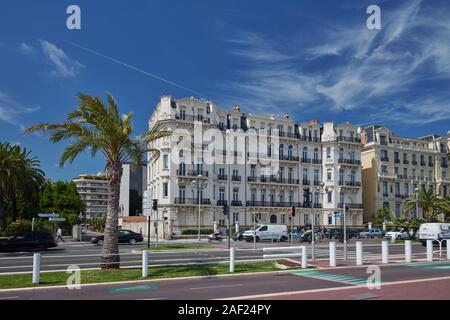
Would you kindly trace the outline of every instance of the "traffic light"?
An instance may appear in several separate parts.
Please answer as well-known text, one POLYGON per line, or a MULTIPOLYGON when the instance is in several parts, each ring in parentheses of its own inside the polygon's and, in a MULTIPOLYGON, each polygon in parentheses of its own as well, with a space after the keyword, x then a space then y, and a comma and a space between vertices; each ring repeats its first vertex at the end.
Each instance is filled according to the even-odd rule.
POLYGON ((292 217, 295 217, 295 207, 291 207, 291 213, 292 217))
POLYGON ((158 201, 159 200, 155 199, 153 201, 152 209, 153 211, 157 211, 158 209, 158 201))
POLYGON ((228 205, 224 205, 223 208, 223 214, 226 216, 228 216, 229 212, 229 208, 228 205))

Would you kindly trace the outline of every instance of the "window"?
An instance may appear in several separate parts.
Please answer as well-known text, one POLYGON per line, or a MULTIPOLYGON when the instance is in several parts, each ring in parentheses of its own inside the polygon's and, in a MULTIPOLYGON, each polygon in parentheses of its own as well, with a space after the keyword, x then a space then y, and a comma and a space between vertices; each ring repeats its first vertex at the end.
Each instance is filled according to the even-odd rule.
POLYGON ((388 183, 385 181, 383 181, 383 196, 387 197, 388 195, 388 183))
POLYGON ((256 189, 251 189, 251 200, 253 203, 256 202, 256 189))
POLYGON ((168 168, 168 155, 163 155, 163 170, 167 170, 168 168))
POLYGON ((180 186, 179 189, 179 193, 180 203, 184 203, 185 197, 185 186, 180 186))
POLYGON ((163 184, 163 197, 168 197, 168 184, 169 183, 165 182, 163 184))
POLYGON ((339 183, 342 185, 344 182, 344 171, 345 170, 341 169, 339 171, 339 183))
POLYGON ((386 174, 387 172, 387 166, 386 165, 382 165, 381 168, 381 172, 386 174))
POLYGON ((279 155, 280 159, 283 159, 284 157, 284 145, 282 144, 280 144, 279 151, 279 155))
POLYGON ((320 170, 316 169, 314 171, 314 181, 317 185, 319 182, 319 171, 320 170))
POLYGON ((332 179, 332 169, 327 169, 327 181, 331 181, 332 179))
POLYGON ((339 195, 339 202, 340 204, 344 204, 345 201, 344 196, 345 196, 343 192, 340 192, 339 195))
POLYGON ((308 169, 304 168, 303 171, 303 181, 307 181, 308 179, 308 169))
POLYGON ((395 192, 396 196, 400 195, 400 184, 401 183, 397 182, 395 184, 395 192))
POLYGON ((224 177, 225 179, 225 168, 219 168, 219 177, 223 179, 224 177))
POLYGON ((233 201, 237 202, 238 200, 239 202, 239 189, 237 188, 233 188, 233 201))
MULTIPOLYGON (((277 219, 276 215, 271 215, 270 219, 270 223, 272 224, 276 224, 277 223, 277 219)), ((260 231, 267 231, 267 226, 262 227, 264 228, 260 228, 260 231), (265 230, 262 229, 265 228, 265 230)))
POLYGON ((219 201, 223 204, 225 200, 225 190, 224 188, 220 188, 219 191, 219 201))
POLYGON ((184 110, 180 110, 180 120, 186 120, 186 111, 184 110))
POLYGON ((332 191, 328 191, 327 194, 327 202, 330 203, 332 202, 332 197, 333 193, 332 191))
POLYGON ((240 213, 236 212, 234 213, 233 214, 233 221, 234 223, 239 222, 239 214, 240 213))
POLYGON ((409 185, 408 183, 404 183, 404 193, 403 195, 407 197, 409 196, 409 185))
POLYGON ((256 165, 251 165, 250 174, 251 177, 255 177, 256 173, 256 165))
POLYGON ((307 147, 305 147, 303 148, 302 159, 307 159, 308 157, 308 152, 307 147))
POLYGON ((314 159, 316 162, 319 158, 319 155, 318 150, 316 147, 314 150, 314 159))
POLYGON ((320 194, 319 192, 315 192, 314 197, 314 202, 315 204, 319 204, 320 202, 320 194))
POLYGON ((291 144, 288 148, 288 158, 289 160, 293 160, 293 147, 291 144))
POLYGON ((396 203, 396 218, 400 218, 401 216, 401 205, 400 203, 396 203))
POLYGON ((388 155, 387 150, 381 150, 381 160, 383 161, 387 161, 388 157, 388 155))
POLYGON ((293 168, 289 168, 288 171, 288 178, 289 182, 291 182, 293 178, 293 168))
POLYGON ((353 185, 356 181, 356 172, 357 171, 353 170, 351 172, 351 181, 353 185))
POLYGON ((331 148, 329 147, 327 147, 326 151, 327 159, 331 159, 331 148))
POLYGON ((343 160, 344 158, 344 150, 345 149, 341 148, 339 150, 339 160, 343 160))

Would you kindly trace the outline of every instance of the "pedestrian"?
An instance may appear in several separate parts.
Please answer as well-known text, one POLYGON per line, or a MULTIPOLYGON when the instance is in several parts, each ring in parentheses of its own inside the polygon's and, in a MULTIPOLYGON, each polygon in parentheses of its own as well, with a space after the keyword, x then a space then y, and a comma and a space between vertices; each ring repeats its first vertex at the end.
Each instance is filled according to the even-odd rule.
POLYGON ((56 235, 56 240, 59 241, 59 240, 63 242, 65 242, 65 241, 62 236, 62 231, 60 227, 58 226, 57 232, 56 235))

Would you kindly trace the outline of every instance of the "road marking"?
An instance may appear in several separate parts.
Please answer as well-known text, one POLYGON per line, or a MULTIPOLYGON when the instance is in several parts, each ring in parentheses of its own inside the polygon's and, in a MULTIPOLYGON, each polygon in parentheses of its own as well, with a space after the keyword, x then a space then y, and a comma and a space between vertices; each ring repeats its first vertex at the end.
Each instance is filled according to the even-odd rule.
POLYGON ((304 271, 292 272, 291 274, 299 276, 302 276, 321 280, 325 280, 342 283, 346 284, 357 285, 366 284, 367 280, 362 278, 344 275, 338 274, 327 273, 325 272, 313 270, 306 270, 308 271, 304 271))
POLYGON ((238 287, 243 286, 243 284, 236 284, 232 285, 228 285, 214 286, 204 287, 188 288, 191 290, 195 290, 208 289, 221 288, 238 287))
POLYGON ((17 299, 20 297, 18 296, 14 296, 12 297, 0 297, 0 300, 8 300, 17 299))
POLYGON ((153 298, 141 299, 137 299, 140 300, 167 300, 168 298, 169 297, 165 297, 161 298, 153 298))
POLYGON ((116 293, 131 292, 153 290, 155 290, 159 288, 155 285, 151 284, 147 285, 144 285, 132 287, 118 288, 112 288, 108 290, 110 294, 111 293, 116 293))
MULTIPOLYGON (((231 297, 227 298, 215 299, 216 300, 234 300, 255 299, 270 298, 282 296, 287 296, 299 294, 315 293, 324 292, 345 290, 361 288, 365 288, 367 285, 352 286, 341 287, 335 288, 329 288, 319 289, 305 290, 286 292, 271 293, 265 294, 252 295, 244 296, 231 297)), ((450 280, 450 275, 445 277, 432 278, 424 279, 420 279, 400 281, 388 282, 383 283, 383 286, 396 285, 425 282, 435 281, 450 280)))

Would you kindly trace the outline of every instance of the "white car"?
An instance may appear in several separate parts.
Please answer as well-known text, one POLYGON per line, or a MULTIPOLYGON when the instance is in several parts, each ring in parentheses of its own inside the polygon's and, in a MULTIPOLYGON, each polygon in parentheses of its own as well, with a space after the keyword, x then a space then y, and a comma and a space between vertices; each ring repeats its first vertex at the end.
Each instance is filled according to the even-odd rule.
POLYGON ((256 241, 268 240, 281 241, 287 241, 288 239, 287 225, 269 224, 267 225, 259 225, 255 228, 248 230, 243 233, 243 238, 249 242, 253 240, 255 236, 256 241))
POLYGON ((410 232, 407 230, 403 228, 396 228, 398 229, 394 229, 386 233, 385 236, 387 239, 391 239, 402 240, 409 239, 410 237, 410 232))
POLYGON ((419 240, 423 243, 421 244, 426 245, 426 240, 437 240, 450 239, 450 223, 425 223, 420 225, 419 230, 419 240))

